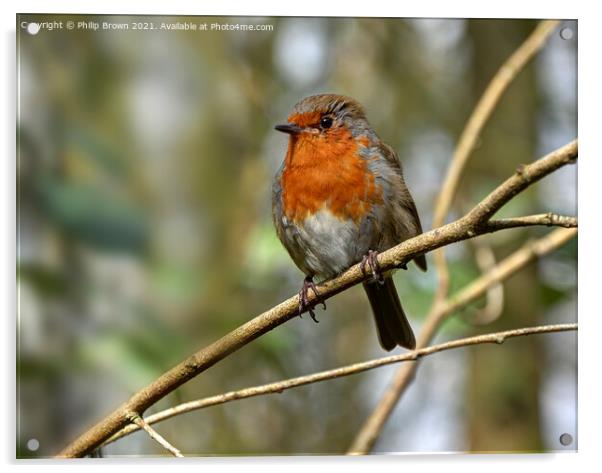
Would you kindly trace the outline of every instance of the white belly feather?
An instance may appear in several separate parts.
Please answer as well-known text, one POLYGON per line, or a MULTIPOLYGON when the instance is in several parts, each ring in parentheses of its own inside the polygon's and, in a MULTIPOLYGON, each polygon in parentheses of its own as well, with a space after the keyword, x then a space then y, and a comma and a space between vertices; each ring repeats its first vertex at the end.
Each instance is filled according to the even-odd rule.
POLYGON ((306 218, 300 226, 288 226, 284 216, 283 221, 287 238, 290 244, 297 248, 291 248, 292 253, 297 253, 303 260, 304 271, 315 274, 321 277, 331 277, 343 271, 355 263, 357 242, 359 238, 359 228, 352 220, 340 220, 327 209, 323 209, 306 218))

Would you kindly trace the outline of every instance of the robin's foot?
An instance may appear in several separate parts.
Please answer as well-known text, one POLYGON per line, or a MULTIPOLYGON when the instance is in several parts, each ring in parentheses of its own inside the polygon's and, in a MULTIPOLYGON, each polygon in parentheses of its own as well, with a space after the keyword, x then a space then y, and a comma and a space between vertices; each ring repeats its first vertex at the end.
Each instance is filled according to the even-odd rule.
MULTIPOLYGON (((317 301, 313 303, 310 303, 309 298, 309 290, 311 289, 317 299, 319 298, 319 294, 311 276, 307 276, 304 280, 303 285, 299 293, 299 316, 301 317, 302 313, 307 310, 309 312, 310 316, 314 322, 319 323, 319 322, 316 318, 314 311, 317 301)), ((326 305, 324 301, 322 301, 323 308, 326 309, 326 305)))
POLYGON ((373 250, 369 250, 367 255, 364 255, 360 266, 363 274, 365 275, 367 274, 366 267, 367 265, 369 267, 375 281, 380 284, 384 284, 384 277, 377 259, 378 252, 373 250))

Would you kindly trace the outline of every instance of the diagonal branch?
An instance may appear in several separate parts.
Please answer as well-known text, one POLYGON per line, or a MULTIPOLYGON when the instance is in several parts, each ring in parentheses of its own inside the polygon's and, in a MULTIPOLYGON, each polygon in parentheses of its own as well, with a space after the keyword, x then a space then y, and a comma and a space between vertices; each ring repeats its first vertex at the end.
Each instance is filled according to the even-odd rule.
MULTIPOLYGON (((570 331, 576 331, 578 328, 577 324, 555 324, 509 330, 459 339, 423 348, 399 355, 394 355, 356 363, 333 369, 262 385, 250 387, 188 402, 169 408, 147 417, 143 420, 148 425, 160 422, 182 414, 238 400, 269 394, 279 393, 297 387, 356 374, 392 364, 416 360, 432 354, 448 350, 474 345, 491 343, 502 344, 506 339, 537 334, 570 331)), ((142 428, 137 422, 136 425, 130 424, 108 440, 104 446, 142 428)))
MULTIPOLYGON (((73 457, 82 456, 93 450, 128 423, 128 413, 135 412, 140 415, 149 407, 186 382, 209 368, 238 349, 297 315, 299 296, 294 296, 260 315, 234 330, 212 344, 189 357, 138 392, 122 405, 83 434, 59 453, 59 457, 73 457)), ((443 246, 497 230, 485 220, 486 216, 482 211, 476 212, 470 214, 456 221, 403 242, 378 256, 379 265, 385 271, 398 267, 415 256, 443 246)), ((577 142, 575 141, 521 169, 522 176, 517 184, 512 177, 499 187, 483 201, 487 206, 488 211, 499 209, 510 197, 503 199, 504 192, 514 195, 522 189, 553 171, 577 159, 577 142)), ((360 264, 356 264, 339 276, 320 285, 318 289, 322 299, 327 299, 362 281, 367 277, 361 271, 360 264)), ((310 303, 315 301, 317 297, 313 294, 309 296, 310 303)))
MULTIPOLYGON (((515 174, 506 180, 503 184, 499 186, 469 212, 464 218, 469 219, 473 219, 477 222, 481 222, 486 221, 494 215, 498 210, 515 196, 531 185, 550 173, 557 169, 558 159, 563 164, 567 164, 573 161, 577 154, 577 141, 574 141, 548 154, 545 159, 541 159, 529 165, 522 165, 517 168, 515 174)), ((553 223, 551 218, 549 223, 553 223)))

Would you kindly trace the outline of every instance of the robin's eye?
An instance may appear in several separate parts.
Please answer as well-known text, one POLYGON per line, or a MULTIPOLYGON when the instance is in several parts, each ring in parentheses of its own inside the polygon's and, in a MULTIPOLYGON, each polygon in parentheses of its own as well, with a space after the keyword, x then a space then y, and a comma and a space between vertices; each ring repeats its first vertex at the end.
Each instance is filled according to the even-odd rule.
POLYGON ((320 127, 323 129, 327 129, 331 127, 333 123, 333 119, 330 117, 322 117, 320 121, 320 127))

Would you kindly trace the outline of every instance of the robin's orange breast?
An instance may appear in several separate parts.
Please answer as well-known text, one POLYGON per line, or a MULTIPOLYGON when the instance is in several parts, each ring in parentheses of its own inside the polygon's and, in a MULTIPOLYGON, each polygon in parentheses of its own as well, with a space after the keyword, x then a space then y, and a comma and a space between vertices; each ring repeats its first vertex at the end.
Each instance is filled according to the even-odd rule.
POLYGON ((358 146, 352 135, 347 130, 343 129, 335 134, 331 134, 327 137, 320 135, 307 135, 291 136, 281 180, 284 215, 293 223, 300 224, 308 217, 325 208, 338 218, 358 222, 371 210, 372 205, 382 203, 382 190, 376 186, 374 176, 368 169, 366 160, 358 155, 358 146))

